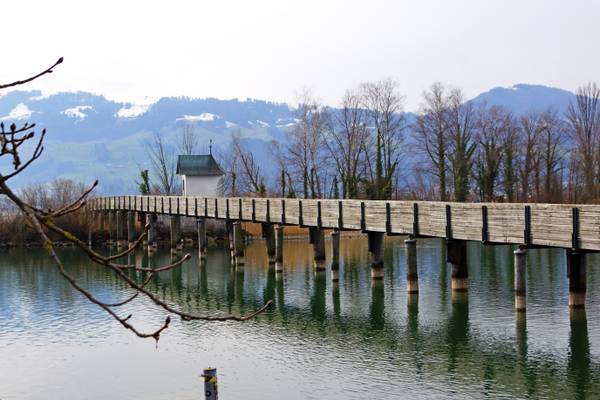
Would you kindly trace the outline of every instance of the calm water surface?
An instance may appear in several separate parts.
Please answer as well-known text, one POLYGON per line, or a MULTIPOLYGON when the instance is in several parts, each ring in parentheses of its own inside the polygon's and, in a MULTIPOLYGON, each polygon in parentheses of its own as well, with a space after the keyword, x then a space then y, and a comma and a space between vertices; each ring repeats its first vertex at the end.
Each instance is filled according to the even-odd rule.
MULTIPOLYGON (((210 247, 207 264, 201 267, 195 257, 180 269, 161 273, 151 284, 151 288, 167 301, 191 312, 249 313, 271 298, 275 306, 266 314, 246 323, 183 322, 175 319, 158 344, 135 337, 69 287, 40 250, 6 250, 0 253, 0 399, 203 399, 201 371, 206 366, 218 367, 221 399, 401 399, 512 398, 567 399, 600 398, 600 277, 597 271, 600 258, 591 255, 588 268, 587 311, 569 313, 565 258, 561 250, 529 250, 527 283, 528 309, 526 318, 517 318, 513 309, 513 282, 512 247, 485 247, 472 242, 468 248, 471 288, 467 296, 452 296, 442 240, 418 240, 420 296, 406 295, 404 244, 401 237, 386 241, 384 281, 371 283, 365 239, 343 239, 340 284, 332 284, 328 273, 313 273, 310 245, 305 241, 286 241, 284 248, 286 270, 281 276, 268 266, 264 244, 253 241, 247 249, 247 265, 242 269, 231 268, 226 247, 210 247)), ((89 289, 104 300, 117 301, 124 298, 128 289, 108 272, 88 262, 74 249, 60 251, 71 272, 89 289)), ((135 324, 150 330, 160 325, 165 314, 142 298, 120 310, 124 316, 132 311, 135 324)), ((165 251, 150 259, 141 252, 134 257, 137 264, 156 265, 170 261, 165 251)))

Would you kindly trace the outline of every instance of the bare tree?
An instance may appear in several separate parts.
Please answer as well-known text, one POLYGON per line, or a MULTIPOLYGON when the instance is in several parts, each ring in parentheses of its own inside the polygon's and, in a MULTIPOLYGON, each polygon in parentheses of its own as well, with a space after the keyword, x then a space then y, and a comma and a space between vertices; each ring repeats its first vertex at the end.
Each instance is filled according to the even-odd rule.
POLYGON ((300 96, 299 104, 296 114, 299 121, 288 133, 288 144, 286 150, 286 156, 288 161, 290 173, 301 186, 304 197, 318 198, 323 197, 324 179, 326 175, 324 166, 328 163, 325 156, 324 133, 330 126, 330 118, 328 113, 309 90, 305 90, 300 96))
POLYGON ((177 148, 180 154, 185 155, 192 155, 197 154, 200 144, 200 138, 197 129, 196 125, 189 123, 184 125, 179 133, 177 143, 177 148))
POLYGON ((398 83, 389 78, 376 82, 369 82, 361 85, 363 96, 363 105, 368 110, 369 120, 373 125, 375 130, 375 165, 374 180, 371 186, 371 198, 382 199, 389 199, 393 193, 395 178, 401 158, 401 148, 405 126, 405 121, 403 111, 403 103, 404 99, 398 92, 398 83))
POLYGON ((369 133, 366 125, 367 115, 366 111, 362 106, 362 102, 360 94, 351 91, 347 91, 342 100, 342 109, 335 114, 335 121, 325 133, 325 138, 324 142, 328 149, 334 161, 341 178, 342 190, 342 196, 345 198, 354 198, 358 195, 359 185, 362 177, 361 168, 361 162, 365 153, 364 145, 368 140, 369 133))
POLYGON ((600 179, 600 106, 599 102, 600 96, 600 88, 594 83, 590 83, 578 89, 575 101, 568 106, 567 117, 570 127, 570 133, 576 144, 575 153, 576 158, 582 163, 581 167, 584 183, 584 191, 582 196, 584 201, 592 201, 598 197, 596 186, 600 179))
POLYGON ((175 179, 176 173, 176 158, 173 150, 164 142, 164 136, 160 133, 155 133, 152 141, 148 142, 146 145, 147 154, 151 164, 151 169, 157 180, 158 184, 153 187, 153 191, 167 195, 172 195, 176 194, 178 190, 178 186, 175 179))
POLYGON ((448 96, 446 95, 444 86, 439 82, 433 84, 428 91, 423 93, 424 103, 421 107, 415 126, 416 136, 419 143, 432 167, 432 173, 438 184, 438 196, 441 201, 447 201, 447 185, 448 158, 447 149, 448 123, 447 112, 448 114, 448 96))
POLYGON ((519 180, 521 188, 520 193, 520 200, 523 202, 529 202, 533 199, 532 186, 535 190, 536 184, 536 171, 539 170, 540 163, 539 142, 541 123, 541 115, 536 112, 532 112, 520 118, 521 123, 520 136, 518 146, 519 150, 518 155, 518 166, 519 180))
POLYGON ((502 107, 498 106, 488 107, 485 103, 478 108, 475 124, 477 148, 475 168, 476 182, 478 189, 480 198, 484 201, 493 201, 499 181, 501 164, 504 156, 503 140, 508 134, 512 128, 511 125, 512 119, 510 113, 502 107))
MULTIPOLYGON (((177 309, 162 300, 145 287, 159 272, 170 270, 177 267, 190 258, 189 254, 171 264, 152 268, 138 267, 134 265, 119 264, 114 261, 133 252, 142 242, 146 234, 147 227, 130 248, 120 253, 110 256, 101 255, 90 248, 71 233, 57 224, 58 218, 81 211, 86 205, 86 199, 97 185, 97 181, 73 201, 59 206, 53 209, 43 209, 27 203, 8 186, 8 181, 23 171, 42 155, 45 130, 42 131, 30 155, 23 161, 21 151, 22 145, 35 138, 35 124, 26 123, 18 128, 14 123, 7 128, 0 122, 0 158, 12 160, 12 171, 0 174, 0 192, 5 196, 24 214, 32 228, 37 234, 57 268, 59 273, 73 288, 107 313, 124 327, 139 337, 159 339, 162 332, 169 327, 171 319, 168 315, 162 324, 152 332, 146 333, 139 330, 132 324, 132 315, 120 316, 117 308, 129 303, 140 295, 147 298, 158 307, 168 312, 180 316, 183 320, 226 321, 231 320, 244 321, 262 312, 270 305, 270 301, 251 315, 240 317, 227 315, 223 316, 211 316, 191 314, 177 309), (135 293, 115 302, 101 300, 89 291, 66 270, 62 261, 55 251, 53 242, 48 235, 49 231, 72 243, 84 253, 92 261, 112 272, 135 293), (128 273, 132 270, 147 272, 147 277, 140 283, 128 273)), ((30 78, 1 85, 0 89, 15 87, 34 80, 53 71, 56 66, 62 63, 63 59, 61 58, 47 69, 30 78)))
POLYGON ((520 130, 517 122, 514 117, 515 116, 510 115, 507 121, 507 126, 501 139, 502 141, 503 158, 502 163, 502 185, 505 199, 509 202, 513 202, 516 200, 517 170, 516 164, 517 160, 517 148, 516 150, 517 141, 520 130))
POLYGON ((242 193, 254 193, 262 196, 266 196, 266 189, 265 180, 259 164, 251 151, 247 150, 241 141, 240 132, 232 134, 232 151, 233 157, 232 164, 232 170, 236 177, 236 189, 242 193))
POLYGON ((543 169, 542 173, 544 182, 543 192, 537 201, 552 202, 558 202, 562 200, 563 185, 561 172, 566 153, 566 150, 564 146, 566 125, 554 109, 549 109, 542 115, 540 123, 539 152, 543 169))
POLYGON ((474 114, 472 104, 464 102, 462 91, 458 89, 452 89, 449 99, 448 121, 450 153, 449 158, 453 178, 454 194, 454 201, 465 202, 469 193, 470 185, 470 181, 473 165, 473 158, 476 147, 476 144, 473 139, 473 130, 474 114))

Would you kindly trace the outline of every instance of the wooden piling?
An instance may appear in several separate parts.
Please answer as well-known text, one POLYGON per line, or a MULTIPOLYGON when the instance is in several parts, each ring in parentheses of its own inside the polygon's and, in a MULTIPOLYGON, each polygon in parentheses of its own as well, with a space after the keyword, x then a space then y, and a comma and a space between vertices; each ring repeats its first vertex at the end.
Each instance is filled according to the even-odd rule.
POLYGON ((236 220, 232 225, 233 236, 234 254, 234 261, 236 266, 243 266, 245 263, 244 255, 245 253, 244 245, 245 247, 244 241, 241 222, 236 220))
POLYGON ((182 247, 181 224, 181 220, 180 216, 173 215, 170 219, 170 229, 171 233, 170 238, 170 242, 171 250, 177 252, 182 251, 183 245, 182 247))
POLYGON ((147 222, 149 225, 148 234, 148 247, 150 251, 152 251, 156 248, 157 244, 156 241, 157 237, 157 229, 156 227, 157 223, 157 219, 158 219, 156 214, 147 214, 147 222))
POLYGON ((447 252, 447 263, 451 264, 452 276, 452 280, 451 284, 453 292, 467 292, 469 287, 468 275, 467 252, 466 241, 450 239, 446 240, 447 252))
POLYGON ((332 257, 331 268, 334 269, 339 269, 340 255, 340 234, 339 230, 335 229, 331 232, 331 243, 332 257))
POLYGON ((340 253, 340 234, 339 230, 335 229, 331 232, 331 250, 332 254, 331 271, 331 279, 333 283, 339 281, 339 275, 340 253))
POLYGON ((368 232, 368 249, 370 254, 371 264, 371 277, 376 280, 383 279, 384 253, 384 238, 385 234, 382 232, 368 232))
POLYGON ((586 280, 586 262, 585 253, 578 251, 567 249, 567 271, 569 282, 569 308, 585 308, 586 287, 587 289, 586 280))
POLYGON ((200 260, 206 260, 206 250, 207 246, 206 233, 206 223, 205 218, 198 218, 196 221, 197 228, 199 255, 200 260))
POLYGON ((520 248, 514 251, 514 280, 515 302, 515 307, 516 311, 520 312, 524 312, 526 309, 526 251, 524 248, 520 248))
POLYGON ((411 239, 405 240, 406 262, 407 269, 406 273, 407 285, 407 290, 409 294, 418 294, 419 290, 418 280, 417 253, 416 240, 412 238, 411 239))
POLYGON ((274 237, 275 235, 275 272, 283 272, 283 249, 284 229, 283 225, 276 224, 274 228, 275 232, 274 237))
POLYGON ((208 368, 203 370, 204 386, 205 396, 205 400, 218 400, 218 389, 217 376, 217 372, 216 368, 208 368))
POLYGON ((116 211, 116 217, 115 215, 116 221, 116 241, 117 247, 122 247, 123 245, 124 230, 123 217, 123 212, 121 211, 116 211))
POLYGON ((235 222, 227 221, 225 225, 226 227, 226 231, 228 239, 228 243, 230 252, 231 265, 235 265, 235 260, 234 239, 234 230, 233 223, 235 222))
POLYGON ((113 245, 114 237, 114 232, 115 220, 116 212, 112 211, 107 211, 108 217, 108 221, 107 225, 108 235, 108 243, 109 245, 113 245))
POLYGON ((100 234, 99 236, 100 240, 104 240, 105 238, 105 212, 101 211, 96 213, 98 214, 98 225, 100 234))
POLYGON ((263 223, 262 226, 263 235, 266 244, 268 261, 270 264, 275 262, 276 245, 275 244, 275 234, 273 224, 267 223, 263 223))
POLYGON ((135 241, 136 237, 135 224, 135 212, 133 211, 128 211, 127 214, 127 236, 128 246, 132 246, 135 241))
POLYGON ((315 269, 317 271, 323 271, 327 269, 325 264, 326 260, 325 246, 324 229, 313 229, 313 257, 315 269))

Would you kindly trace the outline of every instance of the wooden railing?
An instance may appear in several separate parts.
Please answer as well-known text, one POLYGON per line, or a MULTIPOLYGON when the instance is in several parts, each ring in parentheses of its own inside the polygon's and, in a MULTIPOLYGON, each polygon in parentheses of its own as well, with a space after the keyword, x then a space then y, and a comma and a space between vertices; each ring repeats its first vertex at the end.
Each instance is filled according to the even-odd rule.
POLYGON ((596 251, 600 250, 600 205, 531 204, 515 203, 467 203, 412 201, 386 201, 319 199, 247 198, 219 198, 172 196, 117 196, 89 199, 88 209, 93 211, 123 210, 162 214, 284 224, 328 228, 382 232, 392 235, 407 235, 476 241, 487 243, 509 243, 533 246, 557 247, 596 251))

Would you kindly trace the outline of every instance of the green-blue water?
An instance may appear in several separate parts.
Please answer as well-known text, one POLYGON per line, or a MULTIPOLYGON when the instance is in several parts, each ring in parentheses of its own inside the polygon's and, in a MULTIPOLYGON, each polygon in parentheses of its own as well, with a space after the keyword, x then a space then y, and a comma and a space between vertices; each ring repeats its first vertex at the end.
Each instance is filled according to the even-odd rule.
MULTIPOLYGON (((250 243, 244 269, 231 268, 226 247, 210 247, 206 265, 201 267, 196 257, 179 269, 160 274, 149 286, 168 302, 188 311, 249 313, 271 298, 275 306, 262 316, 245 323, 211 323, 174 321, 158 342, 138 339, 77 293, 59 275, 41 249, 5 250, 0 253, 0 399, 203 399, 201 371, 210 365, 218 368, 221 399, 399 399, 512 398, 569 399, 600 398, 600 276, 596 273, 600 258, 589 255, 587 311, 569 312, 565 258, 562 250, 532 250, 528 251, 527 292, 528 311, 523 319, 514 312, 512 248, 508 246, 486 247, 471 242, 468 251, 471 288, 467 296, 453 296, 450 289, 450 270, 446 266, 442 240, 418 240, 420 296, 407 296, 405 255, 402 237, 386 241, 384 280, 371 282, 366 239, 342 239, 342 261, 339 284, 332 284, 329 272, 314 274, 310 245, 304 240, 284 242, 285 271, 281 276, 268 266, 264 243, 250 243)), ((118 301, 131 292, 110 273, 86 260, 76 249, 63 249, 60 253, 69 268, 88 289, 104 300, 118 301)), ((133 313, 132 322, 148 331, 160 325, 166 314, 141 297, 121 310, 122 315, 133 313)), ((152 266, 170 261, 169 252, 160 252, 150 260, 140 252, 130 260, 152 266)))

